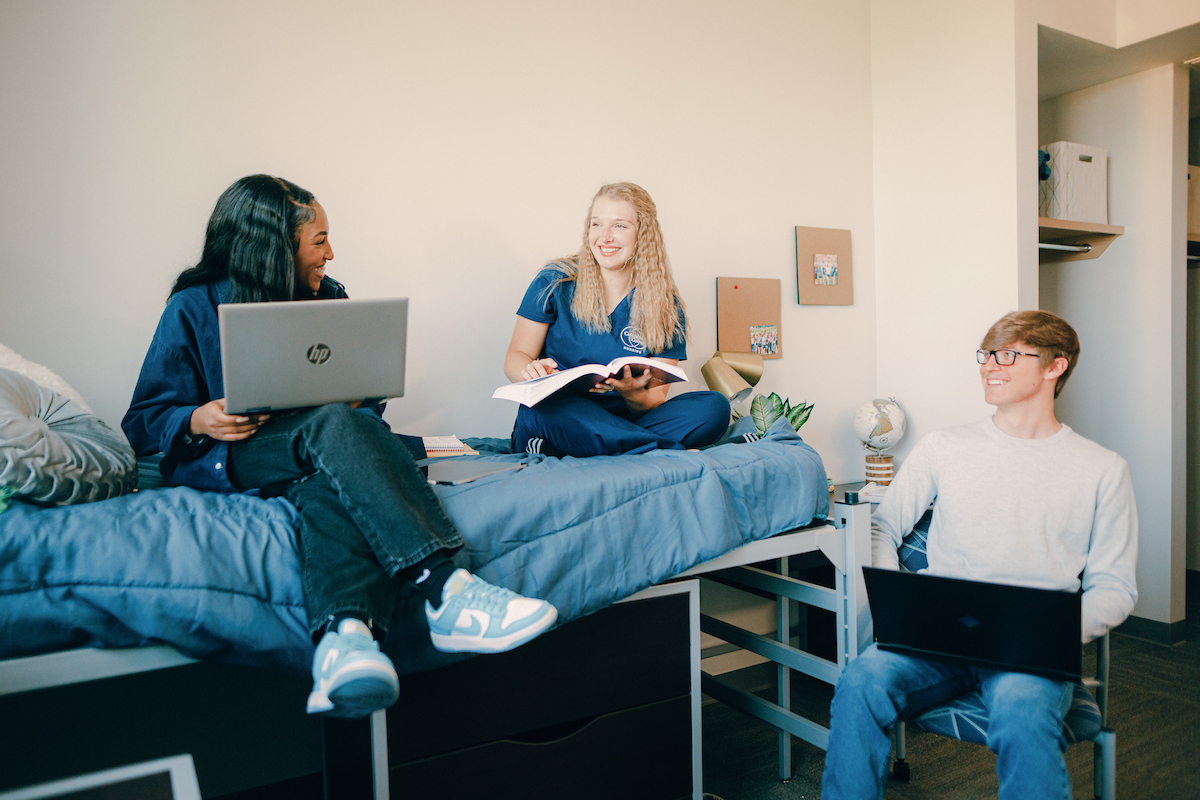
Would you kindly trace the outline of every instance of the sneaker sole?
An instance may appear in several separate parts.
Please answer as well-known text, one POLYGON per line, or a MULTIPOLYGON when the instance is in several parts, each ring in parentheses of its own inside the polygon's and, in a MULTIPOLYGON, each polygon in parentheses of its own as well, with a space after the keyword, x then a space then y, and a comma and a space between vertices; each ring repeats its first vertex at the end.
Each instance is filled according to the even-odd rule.
POLYGON ((474 636, 452 633, 448 634, 430 633, 432 643, 436 649, 442 652, 451 652, 492 653, 505 652, 524 644, 540 635, 553 625, 557 618, 557 610, 552 606, 548 606, 549 610, 541 619, 527 627, 506 636, 496 637, 474 636))
POLYGON ((348 665, 334 673, 327 681, 328 688, 323 692, 315 687, 309 699, 309 713, 320 713, 327 716, 343 718, 358 718, 367 716, 376 711, 390 707, 398 700, 399 684, 393 670, 380 663, 368 661, 348 665), (323 708, 323 700, 332 703, 332 708, 323 708))

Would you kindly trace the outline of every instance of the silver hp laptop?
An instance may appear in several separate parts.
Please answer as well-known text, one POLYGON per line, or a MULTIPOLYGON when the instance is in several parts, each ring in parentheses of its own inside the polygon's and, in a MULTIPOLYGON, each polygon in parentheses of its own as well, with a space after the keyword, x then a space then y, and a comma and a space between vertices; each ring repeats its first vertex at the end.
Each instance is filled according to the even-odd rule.
POLYGON ((1082 669, 1081 618, 1081 594, 864 567, 863 569, 878 648, 920 657, 943 659, 1009 671, 1025 672, 1068 681, 1080 681, 1082 669))
POLYGON ((386 399, 403 395, 404 387, 408 298, 352 300, 348 299, 228 304, 218 306, 226 411, 230 415, 314 406, 337 402, 386 399))

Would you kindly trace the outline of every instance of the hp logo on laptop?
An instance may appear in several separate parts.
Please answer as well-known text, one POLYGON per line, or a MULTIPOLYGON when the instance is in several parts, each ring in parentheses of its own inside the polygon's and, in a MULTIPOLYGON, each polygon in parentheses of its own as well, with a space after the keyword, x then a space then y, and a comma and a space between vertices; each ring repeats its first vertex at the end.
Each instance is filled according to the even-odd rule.
POLYGON ((320 365, 325 363, 331 358, 331 350, 327 344, 319 343, 310 347, 307 351, 307 358, 313 365, 320 365))

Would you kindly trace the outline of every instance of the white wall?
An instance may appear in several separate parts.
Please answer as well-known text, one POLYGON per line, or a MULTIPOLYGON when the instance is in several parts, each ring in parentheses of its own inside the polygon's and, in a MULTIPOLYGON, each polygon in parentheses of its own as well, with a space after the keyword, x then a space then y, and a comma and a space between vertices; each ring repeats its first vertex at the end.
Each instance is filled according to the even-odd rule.
POLYGON ((1081 340, 1081 360, 1057 405, 1060 418, 1085 436, 1121 454, 1130 464, 1138 506, 1140 538, 1137 582, 1140 596, 1135 616, 1171 624, 1184 618, 1186 354, 1186 287, 1184 251, 1186 217, 1187 69, 1169 65, 1042 102, 1040 139, 1044 142, 1068 140, 1108 149, 1109 221, 1126 229, 1098 259, 1042 266, 1042 306, 1061 314, 1077 329, 1081 340))
POLYGON ((1030 161, 1036 98, 1036 27, 1013 2, 978 4, 945 0, 899 3, 878 0, 872 3, 873 136, 876 233, 878 392, 896 397, 908 413, 909 433, 896 450, 900 458, 928 431, 979 419, 991 413, 982 398, 974 352, 988 327, 1004 313, 1036 304, 1036 282, 1021 283, 1022 241, 1028 258, 1036 258, 1036 219, 1020 216, 1036 206, 1036 185, 1018 167, 1030 161))
POLYGON ((1122 47, 1200 22, 1200 4, 1193 0, 1116 0, 1116 46, 1122 47))
POLYGON ((1117 47, 1117 24, 1118 6, 1128 0, 1024 0, 1029 5, 1034 7, 1038 23, 1080 37, 1112 47, 1117 47))
POLYGON ((875 314, 868 2, 616 2, 600 5, 529 0, 453 3, 204 2, 0 0, 0 213, 7 234, 0 255, 0 341, 63 374, 114 427, 120 420, 173 276, 197 258, 207 215, 220 191, 239 176, 260 171, 283 175, 314 191, 329 211, 335 259, 330 270, 356 297, 411 296, 409 395, 388 409, 393 428, 410 432, 505 436, 511 428, 513 405, 491 399, 521 294, 541 262, 577 249, 587 202, 601 182, 632 179, 653 195, 694 331, 686 369, 698 382, 700 365, 715 348, 715 277, 731 275, 782 279, 785 359, 768 362, 761 388, 817 403, 805 433, 838 481, 862 478, 861 451, 849 427, 854 408, 875 395, 875 314), (855 305, 847 307, 796 306, 793 225, 850 228, 855 264, 855 305))
POLYGON ((1120 48, 1200 22, 1200 5, 1194 0, 1021 0, 1037 18, 1037 23, 1114 48, 1120 48))

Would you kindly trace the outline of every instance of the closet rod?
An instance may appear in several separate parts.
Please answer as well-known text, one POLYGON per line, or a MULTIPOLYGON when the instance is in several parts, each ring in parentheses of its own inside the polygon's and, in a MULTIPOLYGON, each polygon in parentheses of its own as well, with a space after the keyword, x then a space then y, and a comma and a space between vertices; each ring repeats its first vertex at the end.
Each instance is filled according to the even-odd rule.
POLYGON ((1091 244, 1071 245, 1047 243, 1039 243, 1039 249, 1045 249, 1052 250, 1084 253, 1089 252, 1093 249, 1091 244))

